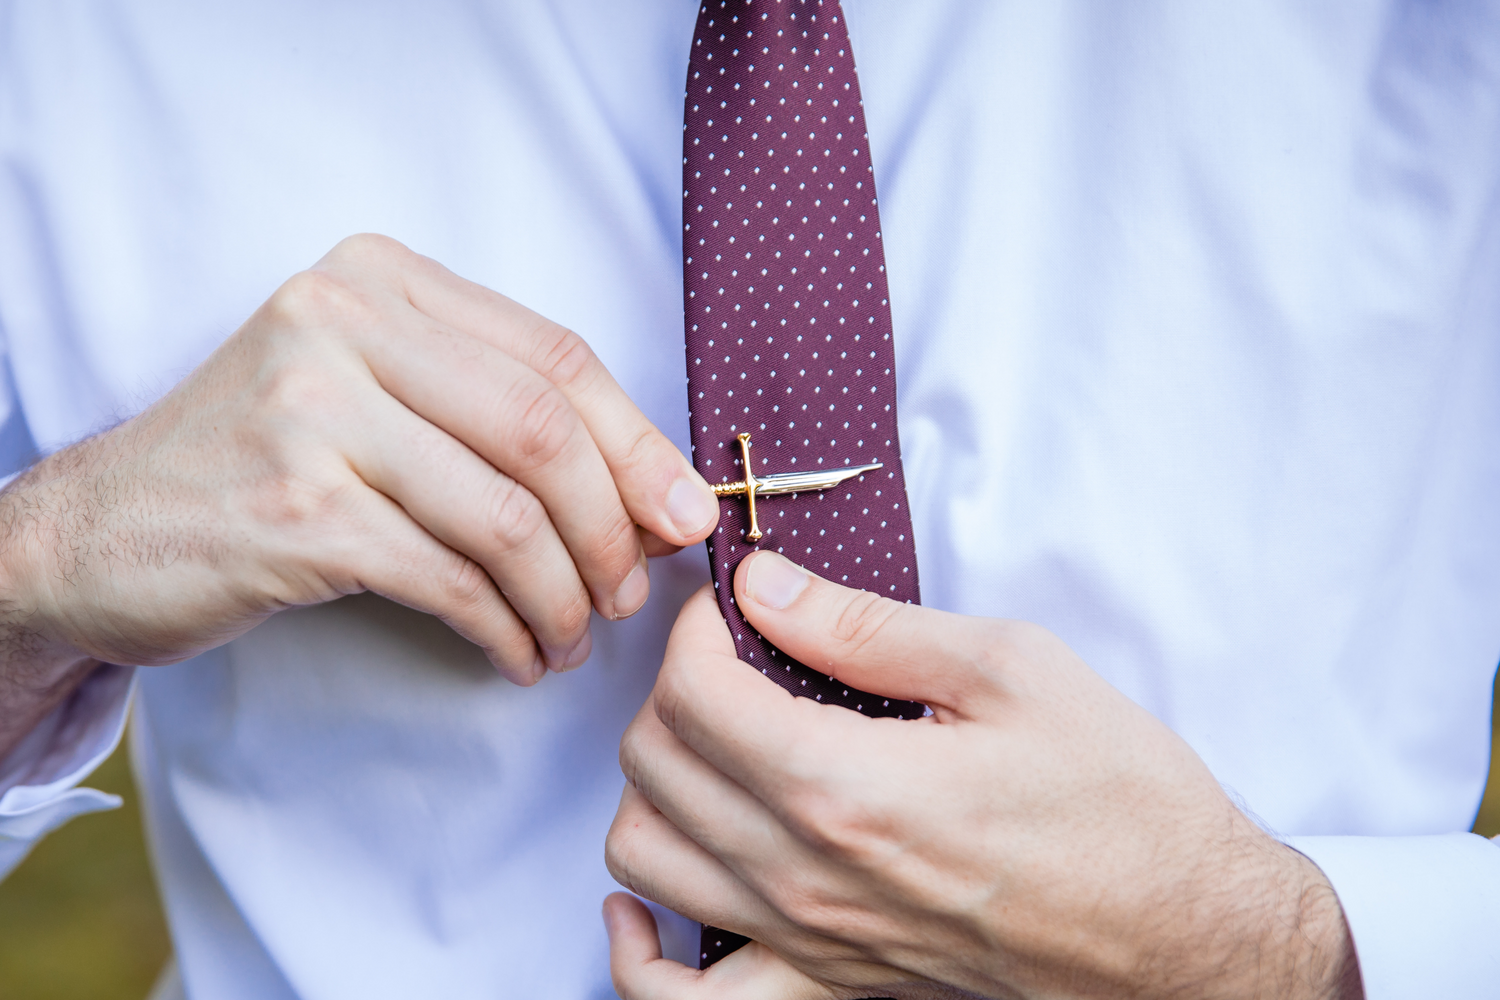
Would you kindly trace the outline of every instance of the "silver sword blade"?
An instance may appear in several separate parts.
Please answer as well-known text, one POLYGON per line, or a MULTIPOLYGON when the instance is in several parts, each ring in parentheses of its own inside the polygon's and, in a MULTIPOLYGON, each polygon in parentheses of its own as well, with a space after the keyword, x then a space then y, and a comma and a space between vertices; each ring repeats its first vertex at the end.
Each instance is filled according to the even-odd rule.
POLYGON ((826 489, 850 479, 883 468, 883 463, 873 463, 868 465, 838 467, 826 470, 776 474, 756 478, 756 495, 783 494, 826 489))

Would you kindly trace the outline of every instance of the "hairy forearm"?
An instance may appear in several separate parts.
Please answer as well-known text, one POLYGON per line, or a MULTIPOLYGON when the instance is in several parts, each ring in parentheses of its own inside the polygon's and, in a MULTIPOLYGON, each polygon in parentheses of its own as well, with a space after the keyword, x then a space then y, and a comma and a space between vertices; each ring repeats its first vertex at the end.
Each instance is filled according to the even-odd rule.
POLYGON ((1162 996, 1310 1000, 1363 1000, 1364 995, 1354 946, 1336 893, 1317 866, 1300 854, 1255 831, 1239 837, 1231 850, 1216 853, 1217 863, 1232 857, 1235 863, 1198 883, 1220 887, 1181 912, 1183 921, 1196 927, 1182 927, 1173 939, 1192 944, 1188 952, 1159 953, 1170 964, 1181 963, 1175 975, 1162 968, 1142 980, 1174 983, 1162 996))
MULTIPOLYGON (((1287 979, 1294 988, 1300 988, 1306 996, 1326 1000, 1363 1000, 1364 992, 1355 948, 1340 904, 1332 887, 1318 872, 1316 878, 1305 883, 1298 898, 1300 904, 1294 911, 1301 921, 1286 931, 1303 942, 1300 962, 1293 967, 1287 979)), ((1311 862, 1306 862, 1307 867, 1315 869, 1311 862)))
POLYGON ((38 596, 33 587, 38 537, 38 506, 31 494, 39 480, 45 480, 50 460, 25 474, 0 493, 0 758, 4 757, 86 678, 101 662, 48 635, 40 621, 38 596))
POLYGON ((96 659, 39 648, 23 627, 0 629, 0 760, 19 743, 100 664, 96 659))

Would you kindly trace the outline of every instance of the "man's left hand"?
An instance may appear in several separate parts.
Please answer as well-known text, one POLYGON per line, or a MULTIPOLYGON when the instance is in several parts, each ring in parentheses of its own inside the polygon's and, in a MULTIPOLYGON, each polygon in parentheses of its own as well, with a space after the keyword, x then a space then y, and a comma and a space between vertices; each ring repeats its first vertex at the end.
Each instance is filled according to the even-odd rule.
POLYGON ((1360 997, 1358 968, 1338 899, 1317 866, 1264 833, 1238 810, 1188 744, 1100 678, 1050 632, 1026 623, 965 617, 898 603, 824 582, 771 552, 748 556, 736 572, 736 599, 751 623, 779 649, 850 686, 931 706, 923 720, 874 719, 791 695, 740 662, 707 587, 680 613, 654 693, 624 737, 620 759, 629 782, 607 843, 608 866, 621 884, 686 916, 748 936, 755 942, 701 973, 662 958, 652 917, 639 901, 618 893, 605 902, 616 988, 626 1000, 842 1000, 859 997, 1041 996, 1360 997))

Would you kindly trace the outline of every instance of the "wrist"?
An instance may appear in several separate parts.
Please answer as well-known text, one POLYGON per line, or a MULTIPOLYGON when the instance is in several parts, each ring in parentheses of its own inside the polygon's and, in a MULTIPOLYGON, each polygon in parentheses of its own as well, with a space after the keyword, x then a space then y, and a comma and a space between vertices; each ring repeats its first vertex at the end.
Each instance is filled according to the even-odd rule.
POLYGON ((1364 995, 1354 944, 1338 896, 1322 871, 1309 859, 1289 847, 1269 839, 1266 849, 1275 855, 1273 863, 1282 871, 1280 886, 1266 912, 1261 953, 1279 955, 1280 983, 1264 983, 1253 996, 1307 997, 1311 1000, 1363 1000, 1364 995))
POLYGON ((47 610, 52 603, 50 589, 38 585, 45 575, 37 516, 20 480, 0 494, 0 759, 4 756, 79 685, 100 662, 60 637, 47 610))
POLYGON ((1231 849, 1218 855, 1217 872, 1206 885, 1218 885, 1202 894, 1212 905, 1201 908, 1189 949, 1198 955, 1199 978, 1189 993, 1259 1000, 1272 997, 1293 1000, 1363 1000, 1364 995, 1352 938, 1336 893, 1320 869, 1305 856, 1280 843, 1238 815, 1240 829, 1231 849), (1216 978, 1221 986, 1214 988, 1210 980, 1216 978))

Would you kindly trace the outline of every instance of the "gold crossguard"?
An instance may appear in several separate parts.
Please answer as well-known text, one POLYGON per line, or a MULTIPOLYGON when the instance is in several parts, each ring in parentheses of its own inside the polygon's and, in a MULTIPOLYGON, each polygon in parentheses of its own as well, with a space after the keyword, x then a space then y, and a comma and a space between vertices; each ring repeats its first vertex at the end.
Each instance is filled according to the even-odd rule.
POLYGON ((763 535, 758 526, 756 500, 758 496, 787 494, 827 489, 853 478, 882 468, 883 464, 878 462, 859 466, 847 466, 826 470, 775 474, 763 477, 753 476, 751 461, 751 433, 743 432, 736 436, 741 449, 745 480, 738 482, 711 484, 716 496, 746 495, 751 526, 744 537, 751 543, 758 542, 763 535))

